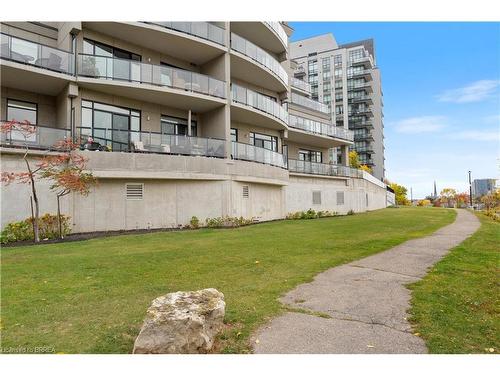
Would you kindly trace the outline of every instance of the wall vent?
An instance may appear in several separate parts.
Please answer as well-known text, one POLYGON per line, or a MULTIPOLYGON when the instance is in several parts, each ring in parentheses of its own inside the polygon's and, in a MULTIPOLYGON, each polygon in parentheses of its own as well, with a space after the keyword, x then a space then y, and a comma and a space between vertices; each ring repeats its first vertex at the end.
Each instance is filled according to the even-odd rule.
POLYGON ((139 183, 127 183, 126 186, 126 199, 129 200, 143 200, 144 184, 140 183, 139 183))
POLYGON ((313 205, 320 205, 321 203, 321 191, 313 191, 312 194, 312 201, 313 205))
POLYGON ((243 185, 242 190, 242 194, 243 198, 249 198, 249 186, 247 185, 243 185))
POLYGON ((336 195, 337 199, 337 205, 344 205, 344 192, 342 191, 338 191, 336 195))

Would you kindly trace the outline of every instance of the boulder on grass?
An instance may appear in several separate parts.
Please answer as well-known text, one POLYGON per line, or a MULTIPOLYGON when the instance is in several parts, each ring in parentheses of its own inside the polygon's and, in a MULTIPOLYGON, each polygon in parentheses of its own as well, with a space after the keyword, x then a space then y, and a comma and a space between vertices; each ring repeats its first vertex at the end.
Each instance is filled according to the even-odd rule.
POLYGON ((167 354, 198 353, 207 353, 212 348, 215 337, 222 328, 225 309, 224 295, 215 289, 211 288, 197 291, 179 292, 172 293, 156 298, 148 309, 146 317, 140 332, 135 342, 133 352, 134 354, 161 353, 167 354))

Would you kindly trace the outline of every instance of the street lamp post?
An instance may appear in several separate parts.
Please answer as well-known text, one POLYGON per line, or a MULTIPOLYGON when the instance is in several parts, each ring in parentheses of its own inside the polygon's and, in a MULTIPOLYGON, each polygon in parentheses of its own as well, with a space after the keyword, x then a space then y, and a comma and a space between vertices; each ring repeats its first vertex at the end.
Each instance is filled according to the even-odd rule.
POLYGON ((469 184, 470 196, 470 203, 471 209, 473 205, 472 190, 471 173, 471 171, 468 171, 469 184))

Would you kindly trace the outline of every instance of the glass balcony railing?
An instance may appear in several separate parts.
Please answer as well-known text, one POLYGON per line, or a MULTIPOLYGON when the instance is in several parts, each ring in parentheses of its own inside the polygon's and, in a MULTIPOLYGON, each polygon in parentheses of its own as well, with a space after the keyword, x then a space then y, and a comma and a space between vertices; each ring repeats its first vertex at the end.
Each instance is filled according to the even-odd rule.
POLYGON ((290 172, 318 175, 347 177, 362 178, 363 176, 362 171, 352 168, 340 165, 320 163, 314 162, 297 160, 293 159, 288 159, 288 168, 290 172))
POLYGON ((359 153, 373 153, 373 147, 371 146, 361 146, 359 147, 354 147, 354 150, 359 153))
POLYGON ((276 152, 263 148, 248 144, 232 141, 232 154, 231 156, 233 159, 250 161, 257 162, 274 166, 284 168, 286 168, 286 160, 283 154, 276 152))
POLYGON ((306 92, 311 93, 311 85, 308 83, 302 80, 298 79, 294 77, 291 77, 290 80, 290 85, 306 92))
POLYGON ((169 29, 181 32, 208 40, 224 46, 225 46, 225 29, 215 25, 208 22, 144 22, 146 23, 155 25, 163 27, 169 29))
POLYGON ((237 35, 238 34, 231 33, 231 48, 236 51, 241 53, 255 61, 269 70, 274 74, 286 85, 288 84, 288 75, 284 68, 280 64, 276 59, 264 50, 245 39, 237 35))
POLYGON ((328 124, 289 114, 289 126, 295 128, 303 130, 312 133, 324 135, 336 138, 339 138, 351 141, 354 139, 353 132, 344 128, 331 125, 332 124, 328 124))
POLYGON ((280 23, 276 21, 265 21, 264 23, 274 31, 278 36, 282 43, 286 46, 288 45, 288 37, 285 31, 280 23))
POLYGON ((184 135, 175 135, 158 132, 151 132, 127 130, 102 128, 77 127, 77 136, 81 141, 82 145, 86 142, 89 136, 101 146, 106 146, 112 151, 148 152, 181 155, 214 157, 225 158, 225 145, 226 141, 221 139, 196 137, 184 135))
POLYGON ((235 102, 246 105, 259 110, 268 114, 282 121, 286 124, 288 124, 288 113, 286 109, 275 101, 266 96, 241 86, 232 83, 231 89, 232 93, 232 100, 235 102))
POLYGON ((221 98, 225 98, 225 82, 219 80, 199 73, 189 71, 166 66, 143 63, 139 61, 99 56, 80 54, 78 57, 78 74, 82 76, 117 80, 141 83, 174 88, 213 96, 221 98))
POLYGON ((68 52, 24 39, 1 33, 0 36, 1 41, 0 58, 10 60, 62 73, 70 74, 74 74, 74 55, 68 52))
POLYGON ((331 113, 330 112, 328 105, 325 104, 314 100, 307 97, 292 93, 291 96, 291 102, 293 103, 310 109, 327 114, 331 113))
MULTIPOLYGON (((53 149, 57 142, 62 140, 71 138, 71 134, 70 130, 32 124, 33 132, 21 132, 18 130, 14 129, 10 131, 0 133, 0 143, 4 146, 24 147, 28 144, 30 148, 41 149, 46 149, 48 150, 53 149)), ((2 121, 3 124, 6 121, 2 121)))

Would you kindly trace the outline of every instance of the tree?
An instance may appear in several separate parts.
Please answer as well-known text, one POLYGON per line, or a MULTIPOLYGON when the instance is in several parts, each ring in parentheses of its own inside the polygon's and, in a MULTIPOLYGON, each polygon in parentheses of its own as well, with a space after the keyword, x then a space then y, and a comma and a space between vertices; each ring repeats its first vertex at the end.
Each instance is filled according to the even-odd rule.
POLYGON ((483 203, 486 210, 489 211, 500 207, 500 189, 496 189, 496 190, 488 194, 481 197, 481 203, 483 203))
POLYGON ((60 198, 72 192, 76 192, 84 195, 88 194, 91 185, 95 183, 95 179, 90 172, 85 172, 86 158, 75 152, 78 145, 67 139, 61 140, 54 145, 54 149, 58 152, 51 154, 47 153, 41 157, 34 167, 28 159, 29 150, 30 151, 28 139, 30 136, 36 133, 36 127, 32 125, 27 121, 23 122, 14 121, 2 123, 0 130, 3 133, 10 133, 15 132, 21 134, 24 138, 24 146, 26 150, 23 157, 26 165, 27 172, 2 172, 1 177, 1 182, 7 185, 14 182, 21 183, 28 183, 31 188, 31 196, 34 239, 36 243, 40 241, 39 230, 39 199, 37 194, 36 181, 42 178, 52 180, 53 182, 49 189, 55 192, 57 199, 58 221, 60 238, 62 238, 62 224, 60 210, 60 198))
POLYGON ((427 199, 422 199, 424 200, 419 200, 417 204, 417 206, 419 206, 426 207, 431 205, 431 201, 427 199))
POLYGON ((454 198, 456 203, 457 207, 465 207, 469 204, 470 200, 469 197, 469 193, 465 192, 461 192, 463 193, 457 193, 454 198))
POLYGON ((362 165, 360 165, 359 168, 361 170, 363 170, 371 174, 372 174, 372 169, 368 166, 364 164, 362 165))
POLYGON ((20 122, 15 120, 3 122, 0 128, 0 132, 6 134, 14 132, 21 135, 24 139, 25 152, 23 158, 26 165, 26 172, 8 172, 2 171, 1 176, 1 182, 7 185, 14 182, 26 184, 29 184, 31 188, 31 193, 30 202, 32 214, 34 238, 35 242, 39 242, 39 201, 35 181, 36 174, 40 171, 40 167, 33 168, 28 159, 29 149, 29 145, 28 141, 29 137, 36 133, 36 127, 32 125, 27 121, 20 122))
POLYGON ((398 205, 409 205, 410 203, 407 197, 407 188, 403 186, 396 183, 389 183, 389 187, 393 189, 395 196, 397 206, 398 205))
POLYGON ((75 192, 84 196, 88 195, 91 186, 97 182, 91 172, 86 172, 85 169, 87 160, 81 155, 75 152, 79 146, 67 138, 56 143, 54 147, 59 153, 55 155, 46 156, 41 163, 41 178, 52 180, 52 184, 49 188, 56 194, 57 202, 57 210, 59 237, 63 238, 60 202, 60 198, 72 192, 75 192))
POLYGON ((354 150, 349 152, 349 164, 351 168, 359 169, 360 165, 358 153, 354 150))
POLYGON ((455 202, 455 198, 457 194, 456 190, 452 188, 444 188, 440 193, 440 197, 441 203, 446 204, 448 208, 449 207, 454 207, 455 202))

